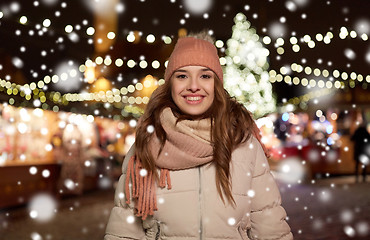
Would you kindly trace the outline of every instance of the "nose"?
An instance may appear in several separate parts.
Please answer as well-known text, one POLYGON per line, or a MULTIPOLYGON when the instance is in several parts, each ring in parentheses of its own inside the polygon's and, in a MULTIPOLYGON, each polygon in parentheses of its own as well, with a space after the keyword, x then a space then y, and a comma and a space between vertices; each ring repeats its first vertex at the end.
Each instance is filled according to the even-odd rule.
POLYGON ((192 91, 190 92, 195 92, 200 90, 200 86, 199 81, 196 77, 189 77, 189 81, 188 83, 187 90, 192 91))

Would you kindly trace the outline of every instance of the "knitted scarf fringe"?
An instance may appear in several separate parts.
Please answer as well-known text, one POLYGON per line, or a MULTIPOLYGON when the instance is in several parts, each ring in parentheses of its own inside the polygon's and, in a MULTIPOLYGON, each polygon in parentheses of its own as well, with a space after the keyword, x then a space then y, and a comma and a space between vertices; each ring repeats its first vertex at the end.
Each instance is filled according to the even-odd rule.
MULTIPOLYGON (((127 168, 125 183, 125 189, 126 203, 129 204, 131 203, 130 188, 130 180, 131 178, 132 194, 132 198, 135 204, 135 207, 137 211, 135 215, 142 218, 144 221, 149 215, 153 215, 157 209, 156 192, 156 184, 154 179, 154 175, 151 171, 147 171, 146 174, 140 174, 140 171, 144 169, 140 160, 134 155, 130 159, 127 168)), ((170 175, 168 169, 160 169, 159 187, 164 188, 167 182, 167 189, 172 189, 170 175)))

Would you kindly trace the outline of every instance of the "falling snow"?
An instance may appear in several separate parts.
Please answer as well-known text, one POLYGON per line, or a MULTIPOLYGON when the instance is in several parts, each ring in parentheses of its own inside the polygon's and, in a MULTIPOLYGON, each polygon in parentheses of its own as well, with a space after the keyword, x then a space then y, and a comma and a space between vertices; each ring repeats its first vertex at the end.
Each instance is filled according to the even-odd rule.
MULTIPOLYGON (((329 70, 328 82, 341 81, 349 90, 351 81, 365 90, 369 83, 366 79, 370 63, 370 49, 365 34, 370 34, 370 22, 367 11, 364 15, 360 8, 352 7, 351 2, 344 6, 337 6, 335 1, 323 1, 319 3, 307 0, 266 1, 242 3, 237 6, 231 2, 221 3, 210 0, 164 0, 169 7, 168 14, 173 13, 170 19, 162 18, 161 13, 150 6, 150 12, 133 10, 129 1, 77 1, 39 0, 28 3, 21 1, 1 1, 0 6, 0 70, 1 88, 12 83, 21 84, 34 82, 36 88, 22 86, 19 91, 32 97, 26 100, 1 90, 4 103, 0 109, 5 113, 8 105, 47 109, 57 112, 65 107, 61 102, 63 93, 89 93, 98 83, 98 74, 109 79, 112 84, 105 90, 111 90, 112 102, 105 98, 104 102, 84 105, 91 115, 97 118, 101 115, 124 117, 133 117, 125 127, 136 128, 138 114, 132 114, 117 103, 132 106, 141 101, 127 94, 135 94, 140 88, 138 76, 126 76, 129 69, 144 71, 148 74, 161 69, 166 64, 143 52, 131 55, 126 52, 127 42, 134 44, 148 42, 154 48, 160 40, 172 46, 180 28, 191 30, 192 26, 207 27, 215 38, 225 38, 219 53, 226 53, 226 40, 230 37, 232 17, 240 10, 255 29, 255 42, 262 42, 268 51, 262 56, 269 59, 269 67, 279 74, 282 67, 286 68, 286 75, 279 75, 282 79, 275 83, 281 85, 285 94, 295 86, 294 75, 302 77, 297 85, 307 94, 320 90, 319 82, 323 77, 324 67, 329 70), (114 15, 120 20, 118 29, 105 29, 104 24, 99 26, 94 25, 93 13, 103 19, 114 15), (46 100, 41 102, 41 95, 34 95, 34 90, 59 92, 46 100), (292 62, 302 64, 300 75, 291 69, 292 62), (89 77, 80 69, 81 65, 92 68, 93 75, 89 77), (343 26, 347 27, 347 32, 339 36, 343 26), (92 53, 92 49, 100 47, 104 50, 92 53), (340 69, 339 75, 335 77, 334 69, 340 69), (315 75, 314 68, 320 69, 320 74, 315 75), (105 44, 118 43, 104 49, 105 44), (119 114, 112 113, 112 109, 119 109, 119 114), (168 30, 166 26, 174 24, 174 28, 168 30), (221 28, 229 22, 228 30, 221 28), (298 46, 299 50, 294 52, 294 46, 298 46), (262 12, 259 4, 265 6, 262 12), (166 28, 166 35, 160 31, 166 28), (311 39, 305 41, 305 34, 311 39), (73 9, 80 10, 76 14, 73 9), (358 11, 358 15, 351 14, 358 11)), ((330 164, 339 168, 344 164, 338 149, 347 154, 352 152, 349 142, 342 142, 340 136, 330 124, 331 120, 343 119, 343 116, 330 117, 322 106, 326 101, 314 95, 309 101, 313 102, 317 120, 312 127, 317 131, 313 137, 316 146, 299 157, 293 157, 276 147, 274 154, 278 155, 281 161, 275 162, 272 173, 277 180, 288 215, 288 221, 297 240, 308 233, 319 236, 337 235, 341 238, 369 237, 368 204, 362 204, 363 189, 349 180, 334 178, 325 172, 311 177, 307 169, 321 163, 330 164)), ((113 202, 112 186, 116 183, 109 177, 101 175, 96 183, 106 199, 99 195, 87 195, 78 200, 74 198, 58 199, 46 194, 33 195, 28 201, 26 215, 19 210, 0 209, 0 234, 11 239, 11 234, 25 234, 17 239, 57 239, 58 223, 63 222, 70 232, 78 232, 78 239, 93 239, 86 236, 97 237, 96 231, 103 233, 113 202)), ((283 133, 283 138, 301 142, 292 146, 292 150, 301 153, 307 150, 305 142, 289 130, 301 133, 305 127, 290 127, 298 120, 291 114, 297 106, 305 110, 308 104, 301 97, 299 105, 282 105, 287 112, 260 126, 270 131, 263 141, 267 144, 276 140, 277 129, 283 133), (286 123, 274 129, 274 125, 279 117, 286 123)), ((30 121, 32 113, 22 110, 21 123, 14 117, 8 119, 9 127, 0 132, 0 147, 3 147, 3 136, 13 136, 18 133, 35 146, 40 145, 43 152, 52 154, 57 145, 47 142, 39 143, 35 140, 27 138, 32 128, 30 121)), ((29 176, 50 181, 55 177, 53 172, 31 164, 27 170, 29 176)), ((55 123, 56 127, 71 133, 77 131, 71 123, 78 120, 67 119, 55 123)), ((74 179, 67 178, 60 184, 68 190, 74 190, 80 186, 74 179)), ((0 149, 0 166, 7 164, 13 153, 0 149)), ((95 161, 91 158, 83 161, 84 170, 88 173, 97 167, 95 161)), ((111 134, 115 140, 125 138, 128 145, 132 145, 135 139, 132 135, 111 134)), ((17 190, 26 188, 28 183, 19 176, 16 182, 17 190)), ((37 127, 37 133, 47 137, 51 132, 47 127, 37 127)), ((18 157, 23 163, 32 158, 30 154, 21 153, 18 157)), ((137 9, 143 10, 152 2, 141 0, 137 9)), ((369 157, 364 155, 359 159, 364 166, 369 166, 369 157)), ((233 226, 238 225, 234 216, 230 216, 226 224, 233 226)), ((246 194, 251 199, 255 198, 256 190, 251 188, 246 194)), ((250 54, 243 58, 234 58, 233 61, 254 60, 250 54)), ((137 220, 134 216, 127 216, 126 222, 131 225, 137 220)), ((78 140, 71 138, 69 144, 80 147, 78 140)), ((292 103, 288 95, 278 103, 292 103)), ((16 201, 23 203, 29 199, 22 195, 16 201)), ((345 115, 360 107, 347 107, 345 115)), ((156 130, 150 125, 146 129, 149 134, 156 130)), ((158 203, 165 206, 165 198, 159 198, 158 203)), ((84 141, 84 147, 91 145, 94 141, 84 141)), ((241 90, 248 90, 252 86, 245 84, 241 90)), ((125 193, 119 193, 119 198, 124 201, 125 193)), ((147 175, 147 171, 142 168, 141 176, 147 175)), ((109 172, 111 164, 103 167, 109 172)), ((255 80, 249 74, 248 81, 255 80)), ((350 124, 344 120, 343 125, 350 124)))

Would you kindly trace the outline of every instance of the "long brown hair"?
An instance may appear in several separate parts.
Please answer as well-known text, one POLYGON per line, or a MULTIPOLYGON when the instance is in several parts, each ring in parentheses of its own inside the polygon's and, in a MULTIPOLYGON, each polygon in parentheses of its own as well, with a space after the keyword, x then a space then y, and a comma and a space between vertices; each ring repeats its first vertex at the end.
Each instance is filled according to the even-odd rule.
MULTIPOLYGON (((259 130, 251 116, 250 112, 233 98, 229 94, 223 87, 224 86, 215 73, 215 97, 212 106, 203 114, 202 118, 210 118, 212 123, 211 130, 211 141, 213 148, 213 162, 216 168, 216 185, 218 193, 224 203, 224 195, 230 204, 235 205, 231 189, 230 164, 232 151, 240 144, 246 141, 253 135, 260 141, 259 130)), ((154 161, 154 157, 148 147, 148 143, 153 135, 147 131, 148 126, 153 126, 156 134, 161 143, 162 149, 166 140, 166 133, 160 123, 160 115, 163 109, 169 107, 173 110, 174 115, 178 117, 178 121, 185 119, 195 119, 192 116, 184 115, 174 102, 171 95, 171 78, 156 89, 153 93, 145 111, 140 120, 137 128, 135 145, 136 149, 136 155, 141 161, 144 168, 148 171, 152 171, 158 181, 158 177, 157 168, 154 161)), ((267 152, 262 143, 265 153, 267 152)))

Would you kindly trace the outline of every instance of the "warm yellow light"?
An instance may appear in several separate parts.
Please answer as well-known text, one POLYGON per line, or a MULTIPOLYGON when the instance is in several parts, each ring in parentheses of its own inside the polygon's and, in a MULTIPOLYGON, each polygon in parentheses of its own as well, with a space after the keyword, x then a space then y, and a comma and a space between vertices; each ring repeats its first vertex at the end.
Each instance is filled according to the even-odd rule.
POLYGON ((316 76, 320 76, 321 72, 320 69, 316 68, 314 70, 314 75, 316 76))
POLYGON ((155 40, 155 36, 153 34, 149 34, 146 39, 148 43, 153 43, 155 40))
POLYGON ((221 65, 223 66, 226 65, 227 61, 226 62, 226 58, 222 57, 219 59, 221 65))
POLYGON ((144 98, 143 96, 143 103, 146 104, 149 102, 149 97, 145 96, 144 98))
POLYGON ((311 41, 308 42, 309 49, 310 48, 314 48, 315 46, 315 42, 311 40, 311 41))
POLYGON ((338 78, 340 76, 340 72, 338 70, 334 70, 333 72, 333 76, 336 78, 338 78))
POLYGON ((367 41, 368 39, 368 35, 365 33, 364 32, 361 36, 362 40, 367 41))
POLYGON ((115 60, 115 64, 117 67, 121 67, 123 64, 123 60, 119 58, 115 60))
POLYGON ((285 83, 290 84, 292 80, 290 76, 285 76, 284 79, 285 83))
POLYGON ((111 65, 112 61, 111 58, 108 57, 104 59, 104 64, 107 66, 111 65))
POLYGON ((100 56, 99 56, 95 59, 95 63, 99 65, 103 63, 103 58, 100 56))
POLYGON ((311 87, 315 87, 316 85, 316 81, 313 79, 312 78, 309 82, 309 84, 311 87))
POLYGON ((276 40, 276 44, 279 46, 285 45, 284 44, 284 39, 283 38, 279 38, 276 40))
POLYGON ((107 35, 107 38, 110 39, 114 39, 116 36, 117 35, 113 32, 109 32, 107 35))
POLYGON ((294 77, 293 79, 293 83, 294 85, 298 85, 300 81, 301 80, 297 77, 294 77))
POLYGON ((164 84, 165 82, 165 80, 164 79, 160 79, 158 82, 158 84, 159 86, 164 84))
POLYGON ((335 81, 335 82, 334 84, 335 88, 339 89, 341 87, 341 83, 339 81, 335 81))
POLYGON ((50 19, 45 19, 43 22, 43 26, 46 27, 50 27, 51 23, 50 19))
POLYGON ((135 102, 135 97, 132 97, 132 96, 128 98, 128 102, 131 104, 134 104, 135 102))
POLYGON ((276 72, 275 70, 270 70, 269 73, 270 76, 275 77, 277 73, 276 72))
POLYGON ((171 44, 172 43, 172 39, 170 37, 166 36, 165 37, 164 35, 163 40, 165 43, 166 44, 171 44))
POLYGON ((281 55, 284 54, 284 48, 280 47, 277 48, 277 53, 281 55))
POLYGON ((136 89, 140 91, 141 90, 143 89, 143 84, 139 82, 139 84, 138 82, 135 86, 136 89))
POLYGON ((297 71, 298 65, 296 63, 292 63, 291 65, 291 69, 294 71, 297 71))
POLYGON ((308 79, 304 78, 301 80, 301 84, 304 86, 307 86, 308 84, 308 79))
POLYGON ((95 29, 93 27, 89 27, 89 29, 88 27, 86 31, 87 35, 91 35, 90 36, 94 34, 95 33, 95 29))
POLYGON ((325 44, 329 44, 331 42, 330 37, 326 36, 324 38, 324 42, 325 44))
POLYGON ((69 25, 68 24, 65 28, 65 32, 67 33, 71 33, 73 30, 73 26, 69 25))
POLYGON ((300 50, 300 46, 298 45, 293 45, 292 48, 294 52, 299 52, 300 50))
POLYGON ((352 72, 350 75, 351 80, 352 79, 356 79, 357 76, 355 72, 352 72))
POLYGON ((51 82, 51 77, 49 76, 45 76, 44 78, 44 82, 47 84, 51 82))
POLYGON ((21 24, 26 24, 28 20, 26 16, 22 16, 19 21, 21 24))
POLYGON ((325 77, 328 77, 329 75, 329 71, 325 69, 325 70, 322 71, 322 75, 325 77))
POLYGON ((323 35, 319 33, 320 34, 316 34, 316 40, 318 41, 322 41, 323 39, 323 35))
POLYGON ((221 40, 217 40, 215 44, 217 48, 222 48, 224 45, 223 41, 221 40))
POLYGON ((133 93, 135 91, 135 87, 133 85, 129 85, 127 88, 128 92, 133 93))
POLYGON ((37 84, 38 88, 43 88, 45 84, 44 83, 44 82, 40 80, 37 84))
POLYGON ((134 42, 135 40, 135 35, 133 33, 129 33, 131 34, 127 35, 127 41, 130 42, 134 42))
POLYGON ((311 74, 312 73, 312 69, 311 68, 307 66, 307 68, 306 66, 304 70, 306 74, 311 74))
POLYGON ((308 43, 311 39, 312 38, 308 35, 305 35, 303 38, 304 42, 308 43))
POLYGON ((32 90, 36 89, 36 85, 33 81, 30 85, 30 89, 32 90))
POLYGON ((362 82, 364 78, 362 78, 364 77, 360 74, 357 75, 357 80, 361 82, 362 82))
POLYGON ((126 87, 122 87, 120 91, 122 95, 126 95, 128 93, 128 89, 126 87))
POLYGON ((184 28, 180 28, 178 31, 178 37, 185 37, 187 35, 188 31, 184 28))
POLYGON ((298 43, 298 39, 295 37, 291 37, 290 39, 290 43, 293 44, 293 45, 298 43))
POLYGON ((276 78, 277 82, 281 82, 283 80, 283 76, 281 74, 277 74, 276 78))
POLYGON ((93 91, 96 92, 103 91, 107 91, 111 89, 112 87, 110 81, 102 77, 98 79, 94 84, 93 91))
POLYGON ((145 60, 141 60, 143 61, 140 61, 139 66, 144 69, 148 66, 147 62, 145 60))
POLYGON ((130 59, 129 61, 128 59, 127 65, 128 67, 133 68, 136 64, 134 60, 130 59))
POLYGON ((155 60, 152 62, 152 66, 154 69, 158 69, 160 66, 160 65, 159 61, 155 60))
POLYGON ((263 38, 263 43, 267 45, 271 43, 271 38, 267 36, 266 36, 264 37, 263 38))
POLYGON ((288 71, 286 67, 285 68, 284 66, 280 68, 280 73, 283 74, 287 74, 288 71))
POLYGON ((96 77, 95 74, 95 68, 93 67, 87 67, 84 73, 84 76, 88 83, 90 83, 90 84, 94 82, 96 77))
POLYGON ((333 85, 332 82, 328 81, 326 83, 326 87, 328 88, 332 88, 333 85))
POLYGON ((90 59, 89 59, 85 61, 85 65, 86 67, 90 67, 94 66, 94 62, 90 59))
POLYGON ((325 82, 323 80, 319 80, 317 84, 319 88, 323 88, 325 86, 325 82))

